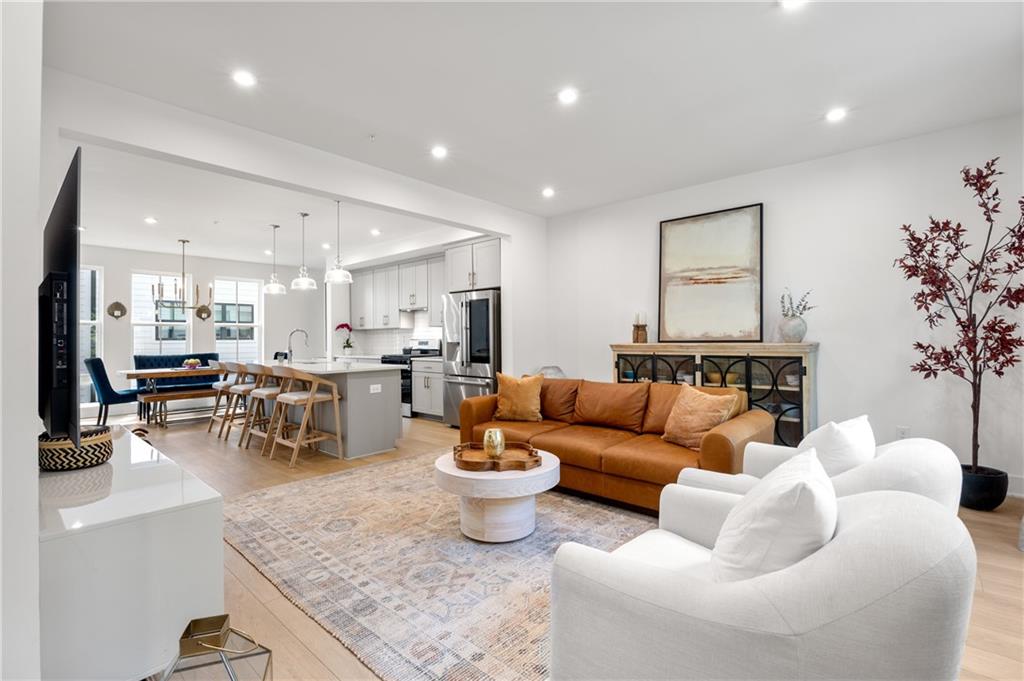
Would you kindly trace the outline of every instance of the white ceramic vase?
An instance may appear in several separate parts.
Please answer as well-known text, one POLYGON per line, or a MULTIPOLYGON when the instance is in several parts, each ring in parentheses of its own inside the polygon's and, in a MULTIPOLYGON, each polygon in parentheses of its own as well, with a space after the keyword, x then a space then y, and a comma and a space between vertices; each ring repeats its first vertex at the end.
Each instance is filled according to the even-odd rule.
POLYGON ((343 346, 342 351, 343 356, 351 356, 353 348, 349 347, 344 347, 343 346))
POLYGON ((779 329, 783 342, 790 343, 798 343, 802 341, 807 331, 807 326, 805 321, 798 315, 793 317, 784 317, 779 325, 779 329))

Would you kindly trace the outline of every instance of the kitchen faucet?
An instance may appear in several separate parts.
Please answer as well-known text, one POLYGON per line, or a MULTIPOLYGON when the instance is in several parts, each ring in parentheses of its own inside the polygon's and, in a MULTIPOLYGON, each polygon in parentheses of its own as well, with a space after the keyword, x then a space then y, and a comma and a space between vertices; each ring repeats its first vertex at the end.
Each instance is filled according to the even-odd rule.
POLYGON ((305 329, 297 328, 289 332, 288 341, 288 363, 294 363, 294 357, 292 343, 293 336, 297 333, 303 333, 305 340, 305 346, 308 347, 308 340, 309 338, 308 333, 305 329))

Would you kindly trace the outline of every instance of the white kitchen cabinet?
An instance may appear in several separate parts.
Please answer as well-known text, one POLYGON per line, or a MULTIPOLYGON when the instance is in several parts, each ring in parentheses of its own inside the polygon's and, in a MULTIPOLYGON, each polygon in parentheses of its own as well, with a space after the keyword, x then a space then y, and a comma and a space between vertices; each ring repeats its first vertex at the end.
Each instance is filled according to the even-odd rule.
POLYGON ((430 300, 428 266, 426 260, 399 265, 399 306, 401 310, 411 311, 428 309, 430 300))
POLYGON ((375 328, 401 328, 401 314, 399 304, 400 289, 399 270, 397 266, 387 267, 388 268, 374 269, 373 274, 373 315, 375 328))
POLYGON ((441 371, 441 362, 422 361, 418 362, 414 360, 412 368, 412 410, 416 413, 437 416, 443 416, 443 375, 441 371))
POLYGON ((500 239, 495 239, 473 244, 473 289, 495 288, 500 287, 500 239))
POLYGON ((354 329, 369 329, 374 327, 373 296, 373 272, 368 270, 353 273, 353 282, 350 288, 350 309, 351 323, 354 329))
POLYGON ((500 287, 500 238, 456 247, 446 250, 446 283, 448 292, 500 287))
POLYGON ((428 289, 429 293, 428 322, 429 326, 438 327, 443 326, 443 296, 447 290, 445 286, 445 258, 437 258, 428 261, 428 289))

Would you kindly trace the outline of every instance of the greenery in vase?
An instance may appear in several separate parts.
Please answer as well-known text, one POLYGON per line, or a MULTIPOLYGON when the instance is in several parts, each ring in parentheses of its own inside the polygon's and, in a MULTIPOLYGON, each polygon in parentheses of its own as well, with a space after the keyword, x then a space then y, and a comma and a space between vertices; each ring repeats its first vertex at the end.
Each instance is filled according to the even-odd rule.
POLYGON ((817 307, 809 305, 808 298, 811 291, 809 290, 802 295, 795 304, 790 291, 787 287, 785 293, 780 296, 780 303, 782 315, 785 318, 801 317, 808 311, 817 307))

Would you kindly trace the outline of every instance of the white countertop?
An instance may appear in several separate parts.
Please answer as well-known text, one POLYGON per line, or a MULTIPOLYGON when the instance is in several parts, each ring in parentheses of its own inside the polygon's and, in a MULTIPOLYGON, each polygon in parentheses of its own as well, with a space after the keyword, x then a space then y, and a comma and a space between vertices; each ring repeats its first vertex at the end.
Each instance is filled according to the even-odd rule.
POLYGON ((417 362, 435 362, 439 363, 443 361, 442 357, 437 356, 429 357, 416 357, 412 357, 412 361, 417 362))
POLYGON ((367 360, 380 361, 383 355, 381 354, 351 354, 349 355, 340 355, 335 357, 335 361, 360 360, 367 360))
POLYGON ((398 371, 402 369, 402 365, 388 365, 373 363, 353 361, 319 361, 298 360, 286 365, 297 370, 318 375, 325 375, 398 371))
POLYGON ((102 465, 74 471, 41 472, 39 478, 39 533, 41 542, 78 532, 83 532, 135 519, 141 516, 158 514, 190 506, 221 501, 219 493, 121 426, 112 426, 114 452, 110 460, 102 465))

